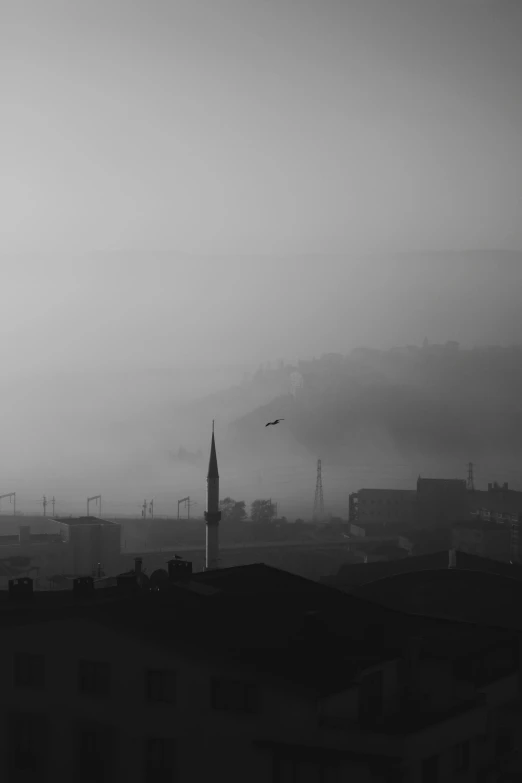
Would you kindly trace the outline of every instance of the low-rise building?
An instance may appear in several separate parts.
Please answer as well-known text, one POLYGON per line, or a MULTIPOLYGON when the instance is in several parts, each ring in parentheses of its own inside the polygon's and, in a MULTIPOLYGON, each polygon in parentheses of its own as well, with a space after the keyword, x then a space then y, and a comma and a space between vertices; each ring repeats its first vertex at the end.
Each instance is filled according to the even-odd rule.
POLYGON ((482 519, 460 521, 452 526, 452 548, 468 553, 501 561, 509 562, 511 558, 511 546, 512 532, 510 524, 504 524, 482 519))
POLYGON ((18 532, 0 536, 0 586, 7 587, 7 579, 28 576, 34 579, 36 587, 46 587, 48 579, 58 574, 88 575, 101 569, 106 573, 117 573, 121 565, 121 528, 119 524, 94 517, 64 518, 56 518, 44 519, 46 532, 33 533, 30 524, 22 524, 18 526, 18 532))
POLYGON ((67 543, 70 550, 71 572, 77 575, 85 575, 92 574, 100 564, 106 573, 113 574, 120 564, 121 546, 121 526, 116 522, 90 516, 83 517, 53 518, 52 520, 63 542, 67 543))

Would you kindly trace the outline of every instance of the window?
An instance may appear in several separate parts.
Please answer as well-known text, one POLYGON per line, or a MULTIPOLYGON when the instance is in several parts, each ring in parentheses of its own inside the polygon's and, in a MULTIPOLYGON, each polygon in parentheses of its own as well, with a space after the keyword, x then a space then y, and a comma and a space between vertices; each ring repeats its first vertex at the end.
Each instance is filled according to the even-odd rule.
POLYGON ((44 655, 23 653, 17 652, 14 658, 14 677, 15 687, 43 688, 44 684, 44 655))
POLYGON ((173 783, 176 779, 176 749, 174 740, 162 737, 148 737, 145 741, 145 770, 144 779, 145 783, 173 783))
POLYGON ((274 783, 340 783, 341 778, 339 765, 334 762, 321 761, 311 758, 298 758, 291 756, 282 756, 276 755, 274 762, 274 772, 273 779, 274 783))
POLYGON ((495 742, 495 757, 501 757, 512 752, 514 748, 514 740, 513 735, 507 732, 503 732, 497 736, 495 742))
POLYGON ((439 779, 439 756, 433 756, 424 760, 422 764, 422 783, 437 783, 439 779))
POLYGON ((362 720, 373 719, 379 717, 382 713, 383 687, 383 675, 381 670, 367 675, 363 678, 360 686, 359 697, 359 713, 362 720))
POLYGON ((213 708, 218 710, 237 711, 241 712, 254 713, 259 711, 259 696, 257 686, 247 683, 225 679, 221 680, 213 679, 211 683, 211 703, 213 708))
POLYGON ((109 692, 110 676, 110 665, 104 662, 88 661, 80 661, 79 668, 79 679, 78 681, 80 693, 88 695, 104 696, 108 696, 109 692))
POLYGON ((75 757, 76 779, 79 783, 103 783, 110 780, 111 771, 110 767, 112 746, 112 739, 111 730, 107 727, 89 723, 80 723, 75 726, 75 757))
POLYGON ((166 703, 175 703, 175 684, 176 686, 175 673, 172 671, 150 670, 146 672, 146 697, 148 701, 166 703))
POLYGON ((454 768, 456 772, 464 772, 468 770, 470 761, 470 743, 469 740, 455 746, 454 751, 454 768))
POLYGON ((45 763, 45 754, 47 743, 47 723, 44 715, 39 715, 16 713, 10 717, 9 730, 10 736, 9 740, 10 766, 13 779, 20 773, 25 781, 29 775, 36 780, 38 775, 44 771, 45 763))

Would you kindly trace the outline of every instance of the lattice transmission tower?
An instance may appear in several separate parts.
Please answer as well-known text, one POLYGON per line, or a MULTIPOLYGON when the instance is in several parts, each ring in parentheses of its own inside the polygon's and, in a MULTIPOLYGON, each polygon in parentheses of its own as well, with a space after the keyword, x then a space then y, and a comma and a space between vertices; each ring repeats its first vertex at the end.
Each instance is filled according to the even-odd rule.
POLYGON ((468 462, 468 470, 467 487, 468 491, 474 492, 475 488, 474 479, 474 466, 472 462, 468 462))
POLYGON ((321 459, 318 459, 317 466, 317 474, 313 514, 313 521, 315 522, 324 520, 324 505, 322 479, 322 466, 321 459))

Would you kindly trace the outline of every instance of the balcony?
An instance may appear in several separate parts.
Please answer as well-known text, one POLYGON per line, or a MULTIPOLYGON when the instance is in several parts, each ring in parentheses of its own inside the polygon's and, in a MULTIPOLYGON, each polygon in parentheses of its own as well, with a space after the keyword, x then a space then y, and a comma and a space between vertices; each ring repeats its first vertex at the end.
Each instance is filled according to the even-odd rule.
POLYGON ((474 700, 457 706, 443 712, 422 712, 414 710, 374 721, 372 725, 340 718, 326 718, 321 721, 321 727, 324 732, 338 736, 344 734, 344 747, 360 752, 404 758, 415 757, 428 757, 439 752, 441 748, 450 747, 467 739, 486 732, 487 710, 486 706, 474 700))

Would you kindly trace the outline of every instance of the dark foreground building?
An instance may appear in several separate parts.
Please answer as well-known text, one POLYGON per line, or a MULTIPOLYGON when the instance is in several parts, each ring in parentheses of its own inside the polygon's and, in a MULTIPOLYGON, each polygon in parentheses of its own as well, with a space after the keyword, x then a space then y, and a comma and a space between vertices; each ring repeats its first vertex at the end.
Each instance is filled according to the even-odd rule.
POLYGON ((142 578, 141 570, 118 577, 118 586, 95 590, 91 577, 75 580, 73 592, 33 592, 31 580, 14 581, 0 597, 2 705, 2 780, 92 783, 225 780, 234 783, 338 783, 496 780, 495 741, 505 748, 509 738, 497 716, 515 714, 519 703, 519 645, 516 633, 433 618, 410 616, 263 565, 218 570, 192 575, 190 562, 170 561, 167 571, 142 578))

